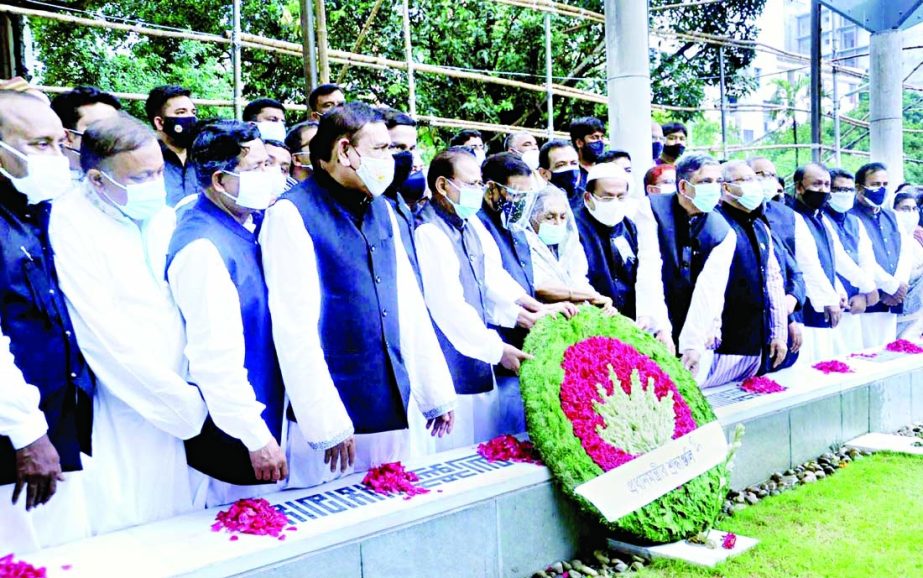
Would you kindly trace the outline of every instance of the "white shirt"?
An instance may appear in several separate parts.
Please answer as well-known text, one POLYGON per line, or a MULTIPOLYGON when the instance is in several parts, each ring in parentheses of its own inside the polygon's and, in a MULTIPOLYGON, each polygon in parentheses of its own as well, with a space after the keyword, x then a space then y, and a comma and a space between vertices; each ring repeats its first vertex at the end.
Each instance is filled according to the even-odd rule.
POLYGON ((269 444, 273 437, 261 414, 266 407, 257 400, 244 365, 245 353, 245 339, 238 291, 217 249, 209 239, 198 239, 190 243, 176 254, 168 270, 168 278, 172 295, 184 318, 187 344, 185 350, 191 381, 197 384, 203 395, 210 415, 217 427, 229 435, 242 441, 249 451, 256 451, 269 444))
POLYGON ((168 244, 176 223, 173 209, 165 209, 150 219, 142 229, 116 209, 100 200, 96 193, 81 187, 55 201, 49 228, 60 286, 64 294, 81 350, 101 385, 112 395, 159 429, 181 439, 188 439, 200 433, 207 411, 198 389, 187 382, 182 319, 171 297, 163 274, 168 244))
MULTIPOLYGON (((321 312, 321 288, 313 242, 297 209, 291 201, 282 198, 266 211, 260 236, 265 277, 269 292, 269 303, 273 321, 273 334, 289 399, 298 418, 298 426, 313 449, 328 449, 352 435, 354 429, 327 367, 318 329, 321 312)), ((397 288, 401 349, 410 381, 411 393, 427 419, 442 415, 454 407, 455 391, 449 370, 439 345, 417 281, 405 252, 394 215, 388 206, 393 232, 397 271, 397 288)), ((387 202, 380 199, 372 202, 387 202)))
POLYGON ((524 297, 528 296, 527 292, 504 268, 500 251, 495 239, 478 218, 473 217, 468 220, 468 224, 477 235, 483 249, 488 288, 487 299, 488 313, 497 325, 504 327, 512 327, 516 325, 520 309, 518 302, 524 297))
MULTIPOLYGON (((837 307, 840 303, 840 293, 830 281, 824 271, 820 261, 817 244, 801 213, 795 212, 794 224, 795 248, 795 259, 802 271, 805 284, 806 295, 815 311, 823 312, 825 307, 837 307)), ((835 267, 840 266, 834 253, 835 267)))
POLYGON ((900 285, 909 283, 910 275, 913 264, 913 258, 912 251, 908 250, 907 237, 901 234, 901 249, 894 275, 889 274, 877 261, 875 257, 871 239, 868 233, 866 223, 860 219, 860 239, 859 243, 860 263, 863 269, 867 271, 872 271, 875 283, 879 289, 890 295, 896 294, 900 285))
MULTIPOLYGON (((488 328, 475 308, 466 302, 460 278, 460 263, 450 238, 434 223, 425 223, 417 226, 414 233, 418 262, 424 290, 425 301, 433 320, 456 350, 462 355, 494 365, 501 361, 505 344, 496 331, 488 328)), ((486 259, 485 248, 484 271, 485 315, 488 322, 496 325, 512 327, 520 307, 516 302, 526 293, 494 258, 486 259), (497 319, 495 312, 511 310, 515 312, 513 324, 509 324, 508 316, 502 319, 497 319), (513 283, 519 288, 515 294, 507 292, 513 283)), ((473 227, 477 217, 471 217, 464 226, 473 227)), ((486 239, 479 237, 482 247, 486 239)), ((494 243, 492 236, 488 242, 494 243)))
POLYGON ((10 339, 4 335, 0 334, 0 394, 0 435, 9 437, 15 450, 28 446, 46 434, 48 427, 44 414, 39 407, 40 395, 38 388, 27 383, 18 367, 10 350, 10 339))
MULTIPOLYGON (((848 255, 838 234, 836 225, 832 220, 830 216, 824 213, 822 219, 825 227, 833 242, 836 272, 841 275, 862 293, 868 293, 876 289, 875 280, 871 271, 863 268, 848 255)), ((859 227, 860 245, 862 236, 865 232, 863 227, 859 227)), ((837 278, 838 288, 838 293, 841 285, 837 278)))
POLYGON ((638 266, 635 287, 636 309, 636 319, 648 318, 654 323, 655 329, 664 331, 668 334, 673 332, 666 305, 662 275, 663 263, 657 234, 658 228, 650 203, 649 198, 645 196, 637 201, 636 209, 631 219, 635 223, 638 233, 638 266))
POLYGON ((695 350, 701 354, 706 348, 710 339, 717 336, 720 329, 729 274, 736 247, 736 233, 729 228, 727 235, 723 241, 713 248, 696 280, 685 322, 679 336, 678 345, 680 353, 690 350, 695 350))

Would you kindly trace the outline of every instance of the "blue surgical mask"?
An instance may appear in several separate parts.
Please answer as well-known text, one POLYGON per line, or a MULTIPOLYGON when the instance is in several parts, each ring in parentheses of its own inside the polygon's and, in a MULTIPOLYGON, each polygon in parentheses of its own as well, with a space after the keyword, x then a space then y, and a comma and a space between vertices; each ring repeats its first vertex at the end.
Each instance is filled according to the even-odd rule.
POLYGON ((538 233, 539 239, 546 245, 551 246, 560 244, 565 238, 567 231, 566 223, 554 224, 556 223, 545 222, 540 225, 538 233))
POLYGON ((876 189, 872 189, 864 188, 864 195, 865 199, 877 207, 880 207, 884 202, 887 192, 886 187, 880 187, 876 189))
POLYGON ((721 191, 721 187, 720 183, 715 182, 711 183, 701 183, 692 185, 695 197, 683 196, 690 200, 697 209, 704 213, 709 213, 714 209, 720 199, 721 191))
POLYGON ((115 185, 126 191, 126 205, 120 205, 110 198, 110 202, 129 218, 136 221, 146 221, 155 214, 166 206, 166 190, 163 176, 143 183, 132 183, 124 186, 105 172, 100 171, 102 175, 115 185))
POLYGON ((735 183, 741 192, 740 196, 733 195, 736 202, 748 211, 753 211, 761 205, 764 199, 762 184, 757 181, 749 181, 747 182, 735 183))
POLYGON ((448 181, 459 193, 459 201, 456 203, 446 195, 445 197, 453 207, 457 216, 462 220, 466 220, 476 214, 481 207, 484 194, 484 188, 478 185, 464 185, 460 187, 450 180, 448 181))
POLYGON ((845 213, 849 211, 853 208, 855 200, 855 194, 851 192, 839 192, 835 193, 832 193, 828 201, 828 206, 833 210, 839 213, 845 213))
POLYGON ((600 155, 602 155, 605 149, 605 145, 603 141, 599 140, 600 141, 588 142, 584 144, 584 160, 591 163, 595 162, 600 155))

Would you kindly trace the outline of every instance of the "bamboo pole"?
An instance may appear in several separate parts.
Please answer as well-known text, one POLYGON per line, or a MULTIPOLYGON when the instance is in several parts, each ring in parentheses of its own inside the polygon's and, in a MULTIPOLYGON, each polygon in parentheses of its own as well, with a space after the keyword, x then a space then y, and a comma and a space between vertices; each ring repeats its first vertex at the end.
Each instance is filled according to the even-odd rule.
POLYGON ((413 56, 409 8, 409 0, 403 0, 402 5, 402 22, 408 86, 408 111, 411 117, 416 117, 416 98, 414 64, 413 56))
POLYGON ((318 70, 321 84, 325 84, 330 82, 330 74, 328 54, 329 49, 328 44, 327 28, 325 0, 315 0, 317 36, 318 70))
POLYGON ((232 75, 233 89, 234 113, 236 119, 240 120, 242 115, 242 65, 241 61, 242 51, 240 35, 241 33, 241 0, 232 0, 232 51, 231 51, 233 71, 232 75))
MULTIPOLYGON (((381 7, 383 0, 376 0, 372 8, 369 15, 359 33, 350 52, 358 53, 381 7)), ((344 83, 349 67, 348 63, 340 69, 336 79, 336 83, 340 84, 344 83)))
POLYGON ((313 4, 312 0, 300 0, 300 15, 302 34, 302 51, 305 87, 304 91, 305 99, 310 94, 317 85, 317 68, 314 23, 313 4))

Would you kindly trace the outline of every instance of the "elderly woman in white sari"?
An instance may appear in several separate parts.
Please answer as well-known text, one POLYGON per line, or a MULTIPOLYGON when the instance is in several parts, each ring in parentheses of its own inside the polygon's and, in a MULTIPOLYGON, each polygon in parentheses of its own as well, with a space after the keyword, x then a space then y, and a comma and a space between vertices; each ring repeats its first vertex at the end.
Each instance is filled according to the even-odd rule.
POLYGON ((532 261, 537 299, 546 302, 560 302, 589 303, 614 313, 611 299, 601 294, 592 287, 587 277, 588 267, 587 259, 580 241, 566 194, 560 189, 548 184, 535 198, 529 218, 531 229, 525 231, 532 253, 532 261))

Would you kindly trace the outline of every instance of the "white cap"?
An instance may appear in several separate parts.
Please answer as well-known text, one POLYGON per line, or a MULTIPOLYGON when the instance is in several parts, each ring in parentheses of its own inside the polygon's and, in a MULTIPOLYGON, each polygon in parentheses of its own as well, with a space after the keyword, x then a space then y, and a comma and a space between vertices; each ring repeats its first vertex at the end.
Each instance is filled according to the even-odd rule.
POLYGON ((619 179, 627 182, 630 190, 632 182, 630 175, 620 166, 612 162, 608 162, 594 165, 589 169, 587 180, 587 184, 595 180, 604 179, 619 179))

